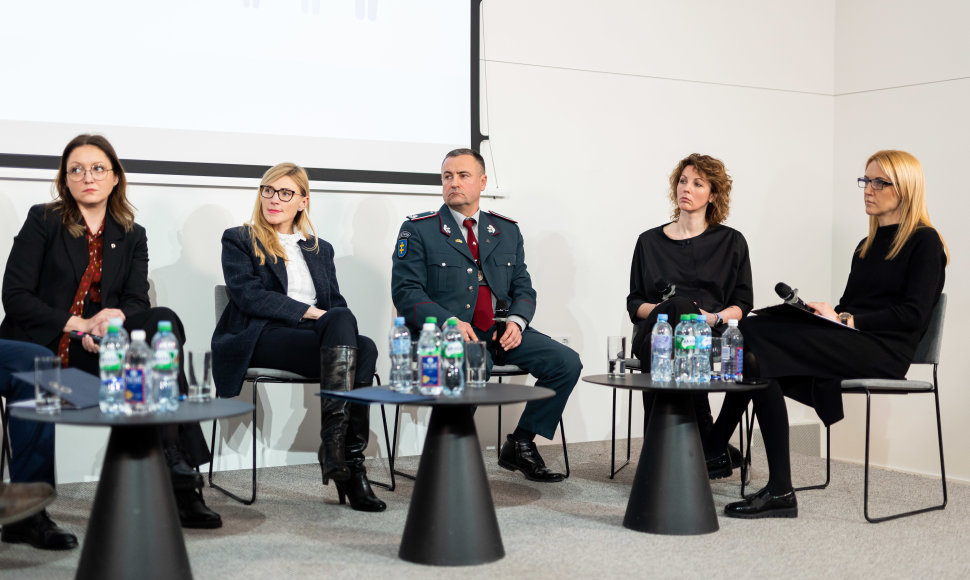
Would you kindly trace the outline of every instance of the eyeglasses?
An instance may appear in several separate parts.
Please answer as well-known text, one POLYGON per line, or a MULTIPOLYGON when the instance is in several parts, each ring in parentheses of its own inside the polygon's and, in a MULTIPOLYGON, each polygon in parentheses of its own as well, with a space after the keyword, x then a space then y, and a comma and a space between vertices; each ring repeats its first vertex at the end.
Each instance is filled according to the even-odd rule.
POLYGON ((264 185, 259 188, 260 195, 264 198, 271 199, 276 194, 282 202, 287 202, 291 200, 296 193, 292 190, 283 188, 284 189, 276 189, 268 185, 264 185))
POLYGON ((865 189, 866 185, 870 185, 873 191, 880 191, 889 186, 893 186, 894 184, 879 178, 870 179, 866 177, 857 178, 858 186, 861 188, 865 189))
POLYGON ((99 181, 101 181, 105 179, 108 173, 113 169, 107 168, 100 164, 96 164, 89 169, 86 169, 79 165, 72 167, 67 170, 67 176, 71 181, 78 182, 82 180, 87 172, 90 172, 93 179, 99 181))

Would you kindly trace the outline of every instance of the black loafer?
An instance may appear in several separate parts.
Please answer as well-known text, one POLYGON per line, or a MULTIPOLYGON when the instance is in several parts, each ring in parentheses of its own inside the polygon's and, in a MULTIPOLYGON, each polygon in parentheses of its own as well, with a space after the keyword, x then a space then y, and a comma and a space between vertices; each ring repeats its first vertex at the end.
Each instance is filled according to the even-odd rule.
POLYGON ((517 441, 510 434, 500 450, 499 466, 510 471, 521 471, 528 480, 540 482, 560 482, 566 477, 562 474, 553 472, 546 467, 544 462, 540 455, 534 442, 517 441))
POLYGON ((176 490, 175 494, 180 522, 183 528, 202 529, 213 529, 222 527, 221 516, 207 507, 203 499, 200 491, 188 490, 176 490))
POLYGON ((709 479, 713 480, 725 478, 732 475, 732 464, 729 452, 725 451, 716 456, 706 460, 709 479))
POLYGON ((169 466, 172 485, 175 490, 189 490, 202 488, 204 484, 202 475, 188 464, 179 450, 177 446, 169 445, 164 448, 164 452, 169 466))
POLYGON ((0 534, 0 541, 7 543, 26 543, 36 548, 46 550, 66 550, 75 548, 78 544, 76 536, 57 526, 50 518, 45 509, 17 523, 4 525, 0 534))
POLYGON ((789 518, 796 518, 798 513, 797 500, 793 490, 781 495, 773 495, 765 488, 755 494, 742 501, 729 504, 725 507, 725 515, 729 517, 750 519, 774 517, 789 518))

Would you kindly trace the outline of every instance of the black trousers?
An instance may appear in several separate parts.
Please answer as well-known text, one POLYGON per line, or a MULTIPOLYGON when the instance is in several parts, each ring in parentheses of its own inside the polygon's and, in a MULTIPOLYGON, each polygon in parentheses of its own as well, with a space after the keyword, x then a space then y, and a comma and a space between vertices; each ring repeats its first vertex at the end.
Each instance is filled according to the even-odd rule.
MULTIPOLYGON (((308 376, 320 376, 320 351, 321 347, 344 346, 358 347, 354 382, 355 388, 372 385, 378 354, 374 340, 359 334, 356 318, 348 308, 340 307, 331 309, 317 320, 303 320, 295 327, 271 321, 263 328, 248 366, 284 370, 308 376)), ((348 429, 364 429, 364 433, 348 432, 348 442, 356 437, 366 442, 369 436, 369 427, 366 421, 352 421, 348 429)), ((351 412, 363 415, 369 411, 366 405, 351 404, 351 412)), ((322 399, 322 404, 337 404, 334 399, 322 399)), ((325 435, 321 429, 321 438, 325 435)))

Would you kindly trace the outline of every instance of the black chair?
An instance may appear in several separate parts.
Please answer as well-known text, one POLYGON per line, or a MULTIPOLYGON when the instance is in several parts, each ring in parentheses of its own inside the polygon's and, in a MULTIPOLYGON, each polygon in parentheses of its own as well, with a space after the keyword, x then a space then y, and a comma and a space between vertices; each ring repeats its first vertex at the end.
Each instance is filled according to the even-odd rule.
POLYGON ((12 456, 8 434, 8 422, 9 420, 8 411, 5 405, 5 401, 4 397, 0 396, 0 432, 2 432, 2 441, 0 441, 0 483, 4 480, 5 471, 7 462, 12 456))
MULTIPOLYGON (((411 480, 415 480, 415 475, 394 469, 394 462, 396 458, 398 439, 398 428, 400 416, 400 404, 395 407, 395 416, 394 431, 390 464, 392 474, 404 477, 411 480)), ((503 365, 501 366, 493 366, 490 377, 497 378, 500 384, 505 377, 528 375, 528 372, 515 365, 503 365)), ((560 428, 566 473, 564 477, 569 478, 570 472, 568 454, 563 422, 560 418, 560 428)), ((497 405, 497 455, 500 455, 501 446, 503 442, 502 437, 502 412, 501 405, 497 405)), ((383 404, 381 408, 383 417, 384 411, 383 404)))
MULTIPOLYGON (((933 382, 902 379, 850 379, 841 381, 841 391, 845 394, 866 394, 866 418, 864 500, 864 517, 871 524, 946 508, 947 495, 938 384, 938 368, 941 354, 943 330, 947 298, 945 292, 940 297, 934 309, 929 326, 920 341, 913 359, 912 364, 932 365, 933 382), (932 394, 934 398, 942 487, 942 503, 937 505, 880 517, 870 517, 869 512, 870 438, 871 422, 871 395, 907 395, 909 394, 932 394)), ((830 428, 826 427, 826 478, 824 483, 797 488, 796 491, 827 488, 831 478, 831 437, 830 428)))
MULTIPOLYGON (((257 441, 256 434, 258 403, 258 388, 260 384, 319 384, 319 377, 309 377, 283 370, 264 368, 248 368, 244 380, 253 382, 252 399, 253 407, 252 416, 253 433, 252 444, 252 469, 251 474, 252 484, 251 495, 248 500, 236 495, 213 481, 213 468, 215 461, 215 457, 210 461, 208 475, 209 486, 221 492, 227 496, 245 505, 250 505, 256 501, 257 477, 257 441)), ((215 318, 217 322, 228 305, 229 297, 226 285, 216 285, 214 291, 215 318)), ((371 480, 372 484, 394 491, 393 463, 391 459, 391 484, 371 480)), ((388 427, 382 408, 386 449, 391 449, 388 427)), ((214 420, 210 447, 214 454, 218 420, 214 420)), ((376 382, 380 386, 380 378, 376 373, 374 377, 376 382)))

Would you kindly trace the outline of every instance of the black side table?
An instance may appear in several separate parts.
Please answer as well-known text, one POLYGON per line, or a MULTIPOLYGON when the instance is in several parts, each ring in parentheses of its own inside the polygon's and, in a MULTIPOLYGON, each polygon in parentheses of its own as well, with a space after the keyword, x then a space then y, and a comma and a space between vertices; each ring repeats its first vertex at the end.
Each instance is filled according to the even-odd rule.
POLYGON ((20 419, 72 425, 111 427, 111 432, 76 577, 80 579, 186 579, 192 576, 176 506, 168 466, 162 450, 160 426, 196 422, 251 413, 252 404, 234 400, 217 399, 202 404, 182 402, 176 412, 137 416, 105 416, 97 407, 80 410, 64 410, 54 415, 37 414, 33 409, 12 407, 9 414, 20 419))
POLYGON ((551 398, 555 392, 548 388, 494 383, 489 383, 483 388, 466 388, 461 397, 441 396, 433 400, 417 401, 409 404, 432 407, 430 422, 418 469, 399 552, 401 559, 421 564, 455 566, 481 564, 501 559, 505 554, 494 506, 487 479, 480 445, 472 413, 476 406, 508 404, 551 398))
POLYGON ((587 376, 582 379, 590 383, 639 391, 648 390, 655 392, 656 399, 647 424, 647 429, 623 524, 627 528, 644 532, 673 535, 687 535, 711 533, 717 531, 719 527, 691 394, 697 392, 737 392, 763 388, 768 382, 737 383, 714 381, 702 384, 653 383, 650 373, 630 373, 617 378, 605 374, 587 376))

